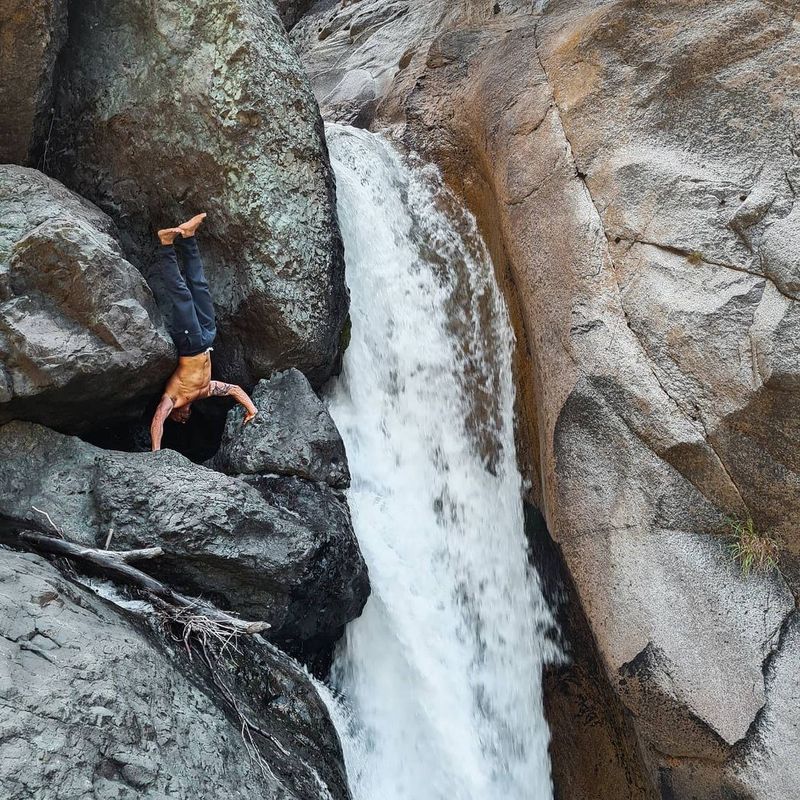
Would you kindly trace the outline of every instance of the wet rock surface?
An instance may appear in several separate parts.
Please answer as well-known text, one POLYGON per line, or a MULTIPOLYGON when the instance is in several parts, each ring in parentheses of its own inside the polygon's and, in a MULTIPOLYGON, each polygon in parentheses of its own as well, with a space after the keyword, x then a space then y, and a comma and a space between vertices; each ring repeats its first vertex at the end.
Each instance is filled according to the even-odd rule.
POLYGON ((158 623, 119 608, 66 578, 41 557, 0 549, 0 734, 4 755, 0 769, 0 793, 9 800, 56 800, 184 797, 211 798, 315 800, 326 790, 334 800, 348 799, 338 738, 325 708, 307 674, 296 663, 267 643, 240 640, 237 653, 230 652, 215 665, 219 675, 214 679, 199 651, 189 660, 182 644, 173 643, 158 623), (235 693, 240 710, 256 729, 251 744, 265 763, 261 768, 247 748, 241 734, 242 720, 218 684, 220 680, 235 693))
POLYGON ((0 423, 15 418, 34 420, 69 431, 81 431, 101 420, 135 414, 168 376, 174 363, 174 346, 164 327, 150 291, 140 273, 123 257, 112 221, 96 207, 38 171, 9 165, 0 167, 0 341, 0 423))
POLYGON ((214 467, 228 474, 261 474, 294 475, 313 481, 321 481, 340 489, 348 487, 350 478, 343 441, 324 404, 316 395, 305 377, 297 370, 289 370, 259 382, 251 396, 260 413, 249 425, 243 426, 243 410, 237 407, 229 414, 220 448, 213 462, 214 467))
POLYGON ((3 110, 0 126, 0 163, 31 164, 32 161, 47 158, 43 151, 49 128, 53 95, 55 62, 67 36, 67 0, 9 0, 0 7, 0 106, 3 110))
MULTIPOLYGON (((316 6, 292 32, 325 113, 334 119, 355 119, 363 110, 373 131, 384 128, 441 166, 448 181, 475 213, 509 300, 518 340, 517 368, 525 454, 530 462, 532 498, 544 511, 601 655, 606 679, 625 707, 622 718, 642 745, 608 781, 622 797, 683 796, 713 800, 769 796, 776 785, 762 767, 765 749, 786 747, 755 733, 779 691, 768 666, 792 659, 793 637, 780 635, 789 623, 798 587, 798 380, 796 290, 793 231, 797 163, 794 109, 800 92, 789 54, 797 48, 796 7, 745 1, 718 5, 571 1, 534 10, 514 3, 478 4, 411 3, 406 17, 424 16, 433 26, 421 37, 412 25, 388 21, 359 39, 348 34, 356 10, 316 6), (782 540, 782 575, 742 577, 730 560, 725 519, 751 516, 759 532, 782 540), (357 70, 370 76, 374 96, 366 101, 346 73, 357 70), (751 108, 766 109, 752 125, 751 108), (335 96, 351 86, 346 102, 335 96)), ((582 779, 558 788, 571 798, 593 798, 594 782, 582 779)), ((783 793, 796 794, 797 770, 782 771, 783 793)), ((586 750, 585 774, 600 775, 596 751, 586 750)), ((551 706, 564 725, 582 724, 551 706)))
POLYGON ((314 642, 326 647, 338 637, 345 623, 359 615, 369 593, 367 573, 344 500, 328 487, 297 479, 285 479, 262 492, 243 481, 194 464, 172 450, 155 453, 117 453, 102 450, 38 426, 12 422, 0 429, 0 488, 0 517, 23 527, 27 524, 46 530, 46 511, 69 540, 102 548, 111 530, 114 550, 161 546, 165 554, 142 568, 179 590, 213 600, 219 607, 239 613, 245 618, 270 622, 270 637, 311 650, 314 642))
MULTIPOLYGON (((119 226, 127 253, 145 270, 155 245, 154 229, 175 224, 203 209, 209 213, 200 241, 218 317, 217 361, 221 379, 248 385, 278 369, 297 366, 318 386, 339 367, 340 339, 348 307, 341 239, 335 214, 334 187, 316 103, 272 3, 267 0, 220 0, 154 6, 144 0, 105 2, 77 3, 70 15, 70 32, 63 59, 51 145, 53 174, 109 212, 119 226)), ((158 295, 159 275, 147 275, 158 295)))

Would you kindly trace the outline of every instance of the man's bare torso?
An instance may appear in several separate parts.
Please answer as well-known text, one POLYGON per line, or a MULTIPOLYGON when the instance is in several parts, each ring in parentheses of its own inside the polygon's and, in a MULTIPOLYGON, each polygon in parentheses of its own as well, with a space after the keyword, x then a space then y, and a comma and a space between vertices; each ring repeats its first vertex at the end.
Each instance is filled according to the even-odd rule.
POLYGON ((193 356, 183 356, 179 358, 178 366, 168 381, 164 393, 172 399, 175 408, 179 408, 207 396, 211 378, 211 360, 209 351, 193 356))

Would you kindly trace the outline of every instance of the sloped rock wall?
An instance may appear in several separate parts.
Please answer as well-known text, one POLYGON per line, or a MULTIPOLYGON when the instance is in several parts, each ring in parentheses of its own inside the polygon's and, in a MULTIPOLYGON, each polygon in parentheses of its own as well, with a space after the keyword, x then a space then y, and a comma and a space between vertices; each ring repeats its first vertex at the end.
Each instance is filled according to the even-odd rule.
MULTIPOLYGON (((440 21, 423 36, 409 24, 390 22, 359 40, 351 35, 354 10, 316 9, 293 32, 323 106, 334 118, 359 112, 358 91, 330 102, 333 82, 341 94, 349 87, 340 72, 361 69, 373 78, 370 122, 432 159, 478 217, 515 317, 524 450, 531 460, 532 493, 566 562, 608 679, 639 739, 651 789, 667 797, 767 797, 771 785, 756 756, 759 722, 772 706, 771 665, 789 658, 797 578, 797 374, 793 251, 797 78, 789 66, 796 46, 796 5, 602 2, 565 1, 538 6, 410 3, 407 13, 440 21), (725 518, 751 516, 761 532, 783 537, 782 575, 741 577, 727 550, 725 518), (743 769, 750 777, 746 790, 738 777, 743 769)), ((783 791, 791 797, 800 774, 793 770, 783 791)))

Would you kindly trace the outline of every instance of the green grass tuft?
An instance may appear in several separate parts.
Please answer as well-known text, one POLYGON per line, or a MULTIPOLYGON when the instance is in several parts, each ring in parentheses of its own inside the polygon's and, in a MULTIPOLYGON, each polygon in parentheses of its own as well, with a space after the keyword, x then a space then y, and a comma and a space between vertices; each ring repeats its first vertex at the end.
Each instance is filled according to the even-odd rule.
POLYGON ((735 519, 728 519, 727 523, 731 531, 731 541, 729 548, 734 560, 740 564, 742 573, 745 577, 752 572, 769 572, 778 568, 779 558, 779 545, 775 539, 759 533, 752 518, 748 516, 747 520, 735 519))
POLYGON ((687 255, 687 260, 690 264, 695 265, 699 265, 703 260, 703 254, 697 251, 693 251, 687 255))

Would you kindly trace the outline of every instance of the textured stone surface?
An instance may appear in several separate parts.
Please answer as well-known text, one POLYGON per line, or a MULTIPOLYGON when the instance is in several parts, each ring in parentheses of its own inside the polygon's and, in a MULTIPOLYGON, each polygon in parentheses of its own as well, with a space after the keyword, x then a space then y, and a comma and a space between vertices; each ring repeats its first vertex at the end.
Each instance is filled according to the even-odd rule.
POLYGON ((93 479, 96 462, 105 452, 75 437, 59 435, 34 424, 19 422, 10 422, 0 428, 0 519, 52 533, 52 524, 48 522, 46 514, 63 530, 67 539, 88 546, 94 546, 102 526, 89 488, 93 479))
POLYGON ((314 0, 276 0, 275 4, 282 20, 287 29, 291 29, 302 16, 313 4, 314 0))
MULTIPOLYGON (((421 2, 417 0, 362 0, 361 2, 344 4, 325 2, 317 2, 292 30, 292 40, 301 55, 325 119, 367 127, 372 121, 377 107, 407 65, 408 56, 419 42, 444 26, 448 15, 448 4, 443 2, 421 2)), ((460 9, 452 9, 451 17, 458 17, 460 9)))
POLYGON ((800 760, 800 722, 797 711, 800 706, 800 684, 796 678, 800 669, 800 620, 796 613, 784 629, 781 650, 770 662, 766 677, 769 699, 754 727, 753 733, 737 758, 730 782, 737 790, 749 792, 755 800, 768 800, 772 798, 800 796, 800 776, 796 767, 800 760))
POLYGON ((1 166, 0 171, 0 389, 0 423, 12 418, 34 420, 75 432, 140 408, 145 399, 155 392, 174 366, 174 346, 162 323, 150 291, 141 275, 122 255, 111 220, 96 207, 35 170, 14 166, 1 166))
POLYGON ((260 413, 249 425, 243 426, 243 411, 239 406, 230 412, 219 451, 214 460, 215 467, 229 474, 261 474, 295 475, 311 480, 325 482, 336 488, 345 488, 349 483, 349 473, 344 446, 340 435, 324 404, 316 395, 305 377, 298 370, 290 370, 259 382, 251 396, 260 413))
POLYGON ((354 535, 346 502, 327 487, 296 479, 282 494, 263 494, 245 482, 191 463, 174 451, 165 450, 154 453, 121 453, 105 451, 35 425, 13 422, 0 428, 0 489, 0 516, 16 521, 37 520, 40 527, 44 519, 32 506, 50 514, 69 540, 102 546, 111 528, 115 549, 161 546, 166 554, 143 567, 180 590, 209 597, 221 607, 272 624, 270 636, 282 641, 329 643, 337 638, 345 623, 359 615, 369 593, 368 574, 354 535))
POLYGON ((49 127, 53 93, 53 76, 55 61, 67 35, 67 0, 5 0, 0 7, 0 107, 3 111, 0 121, 0 163, 28 164, 33 157, 40 158, 49 127))
MULTIPOLYGON (((318 385, 338 366, 340 337, 347 311, 342 248, 334 207, 334 187, 317 106, 271 0, 220 0, 152 4, 144 0, 93 0, 77 4, 70 15, 70 40, 66 46, 52 144, 54 174, 109 212, 123 233, 125 248, 144 269, 154 248, 154 229, 178 222, 201 210, 209 212, 200 242, 218 315, 217 363, 221 378, 246 385, 278 369, 296 366, 318 385)), ((158 295, 158 275, 148 275, 158 295)))
MULTIPOLYGON (((492 9, 470 2, 448 11, 442 3, 412 3, 409 12, 441 20, 427 38, 390 21, 361 48, 347 41, 344 11, 324 11, 331 34, 302 37, 303 22, 293 32, 327 114, 325 100, 346 66, 387 76, 369 102, 372 128, 391 127, 408 145, 441 165, 447 179, 477 215, 508 297, 519 345, 517 368, 532 493, 565 557, 610 681, 633 721, 654 790, 665 796, 718 800, 736 784, 742 797, 768 796, 775 783, 761 766, 785 747, 757 741, 758 720, 768 713, 777 684, 762 671, 792 658, 793 637, 777 638, 798 587, 798 388, 800 384, 794 198, 798 180, 794 113, 800 92, 791 54, 797 50, 796 3, 780 5, 744 0, 724 4, 563 1, 536 10, 502 2, 492 9), (758 530, 783 538, 783 576, 740 578, 724 548, 725 517, 752 514, 758 530), (749 777, 746 789, 734 779, 744 769, 749 777), (387 68, 401 49, 404 61, 387 68)), ((313 9, 308 25, 323 18, 313 9)))
POLYGON ((0 549, 0 736, 4 757, 0 762, 0 793, 8 800, 120 800, 169 797, 316 800, 326 789, 335 800, 348 798, 338 740, 326 710, 307 674, 285 655, 266 644, 248 643, 235 658, 238 671, 227 678, 248 718, 270 736, 254 738, 270 772, 262 771, 248 754, 240 734, 240 723, 209 677, 199 657, 190 662, 180 646, 171 646, 155 623, 151 625, 68 580, 40 557, 0 549))

